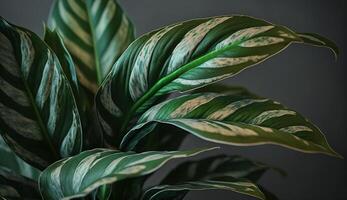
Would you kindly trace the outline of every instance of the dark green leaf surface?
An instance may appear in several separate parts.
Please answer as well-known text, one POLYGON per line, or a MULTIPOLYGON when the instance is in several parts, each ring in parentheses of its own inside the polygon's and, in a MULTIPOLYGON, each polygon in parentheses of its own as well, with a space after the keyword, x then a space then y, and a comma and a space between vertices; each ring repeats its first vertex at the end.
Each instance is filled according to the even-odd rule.
POLYGON ((56 162, 43 171, 39 180, 40 191, 44 199, 48 199, 52 200, 57 199, 69 199, 84 196, 96 189, 100 186, 132 178, 143 176, 154 172, 171 159, 190 157, 212 149, 202 149, 187 151, 156 152, 154 151, 141 153, 137 154, 133 152, 123 152, 107 149, 95 149, 83 152, 78 155, 56 162))
POLYGON ((0 158, 1 156, 0 162, 0 166, 9 169, 13 172, 19 175, 21 175, 34 180, 38 180, 38 179, 40 172, 39 170, 31 166, 24 161, 15 154, 8 146, 3 140, 1 136, 0 137, 0 158))
POLYGON ((183 92, 202 87, 235 75, 245 69, 263 61, 279 52, 293 42, 313 44, 328 47, 331 43, 318 44, 312 40, 304 40, 294 32, 284 27, 272 24, 265 21, 245 16, 221 16, 211 18, 192 20, 168 26, 144 35, 132 43, 116 63, 98 92, 96 100, 100 123, 108 141, 114 141, 114 145, 118 145, 122 136, 119 131, 123 132, 128 129, 128 125, 134 117, 150 107, 162 96, 176 91, 183 92), (118 124, 123 124, 122 128, 118 124))
POLYGON ((38 188, 37 182, 19 175, 13 172, 8 169, 1 167, 0 168, 0 197, 3 197, 4 199, 13 200, 24 200, 22 199, 32 200, 41 199, 41 197, 38 188))
MULTIPOLYGON (((250 180, 256 182, 265 171, 272 168, 261 163, 252 161, 248 159, 238 156, 218 155, 195 161, 188 161, 181 164, 174 168, 164 179, 159 186, 156 186, 148 190, 145 194, 145 199, 176 199, 174 200, 182 199, 191 190, 225 189, 230 190, 230 186, 246 180, 250 180), (223 188, 225 183, 221 184, 220 183, 208 184, 214 181, 217 178, 221 178, 225 181, 232 181, 227 183, 227 187, 223 188), (192 189, 191 186, 195 186, 192 189)), ((254 189, 258 187, 251 183, 253 188, 240 190, 231 190, 234 191, 239 192, 254 196, 254 189), (246 191, 252 191, 251 193, 247 193, 246 191)), ((256 195, 257 197, 264 198, 260 191, 256 189, 257 193, 262 195, 256 195)))
POLYGON ((222 177, 220 178, 216 178, 208 180, 185 182, 175 185, 165 185, 155 186, 147 190, 143 196, 142 200, 180 200, 184 198, 186 192, 190 191, 213 190, 228 190, 239 193, 255 197, 259 199, 265 199, 264 195, 258 187, 253 183, 249 181, 240 179, 236 179, 231 177, 222 177))
POLYGON ((38 168, 42 169, 58 159, 65 157, 70 156, 79 152, 82 146, 82 134, 80 118, 74 98, 72 89, 69 84, 68 80, 65 76, 57 57, 40 38, 33 33, 25 29, 10 24, 1 18, 0 21, 0 78, 0 132, 8 145, 24 160, 38 168))
POLYGON ((236 96, 219 93, 202 93, 200 94, 186 95, 174 98, 163 102, 153 107, 143 114, 139 120, 137 125, 126 135, 121 144, 121 149, 130 149, 134 148, 141 138, 145 137, 150 132, 141 130, 154 123, 162 123, 172 125, 182 129, 198 137, 208 141, 225 144, 247 146, 247 145, 274 144, 283 146, 300 151, 315 153, 323 153, 336 156, 339 156, 329 145, 321 131, 299 114, 296 112, 285 107, 277 102, 267 99, 244 96, 236 96))
MULTIPOLYGON (((256 182, 262 175, 266 170, 273 168, 259 162, 252 161, 243 157, 239 156, 218 155, 195 161, 188 161, 181 164, 174 168, 164 179, 161 184, 173 184, 186 181, 193 181, 200 180, 209 179, 217 177, 225 177, 242 178, 250 180, 256 182)), ((281 170, 280 173, 284 173, 281 170)))
POLYGON ((62 36, 67 48, 71 54, 75 63, 79 80, 83 86, 93 93, 95 93, 99 85, 107 74, 111 67, 128 45, 134 38, 134 31, 130 21, 116 1, 117 0, 84 0, 56 0, 53 6, 49 19, 49 23, 51 27, 56 29, 62 36))
POLYGON ((62 68, 73 90, 75 99, 78 99, 79 95, 79 85, 77 76, 75 66, 72 59, 70 54, 66 48, 60 35, 55 31, 50 30, 49 28, 45 27, 44 38, 44 40, 48 46, 52 49, 58 58, 62 68))

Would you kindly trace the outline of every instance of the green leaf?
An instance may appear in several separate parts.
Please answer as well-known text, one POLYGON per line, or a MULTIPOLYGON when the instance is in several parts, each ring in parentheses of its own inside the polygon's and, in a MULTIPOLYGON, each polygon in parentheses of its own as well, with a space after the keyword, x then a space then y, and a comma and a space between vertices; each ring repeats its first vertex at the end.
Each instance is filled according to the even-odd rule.
POLYGON ((79 0, 72 1, 68 0, 56 0, 52 8, 49 18, 49 23, 51 27, 56 29, 61 35, 67 48, 71 54, 75 63, 79 80, 83 86, 91 92, 95 93, 99 85, 107 74, 114 63, 129 44, 134 38, 134 30, 132 24, 119 5, 115 0, 98 0, 100 1, 88 0, 85 1, 79 0))
POLYGON ((57 160, 80 152, 82 145, 82 133, 80 119, 73 93, 68 80, 65 76, 57 57, 43 41, 31 31, 10 24, 2 18, 0 20, 0 67, 0 132, 6 142, 14 152, 24 160, 36 167, 42 169, 57 160))
POLYGON ((79 99, 79 85, 77 76, 75 66, 72 59, 70 54, 66 48, 60 35, 55 31, 50 30, 50 29, 45 26, 44 29, 44 40, 48 46, 52 49, 58 58, 62 68, 66 76, 69 81, 70 85, 73 90, 75 99, 79 99))
POLYGON ((0 153, 1 157, 0 162, 0 167, 4 167, 18 174, 37 181, 40 174, 40 171, 37 169, 31 166, 24 161, 15 154, 8 146, 4 141, 2 137, 0 135, 0 153))
POLYGON ((153 107, 143 114, 139 120, 137 125, 126 135, 121 144, 121 149, 131 149, 136 146, 139 140, 150 133, 140 130, 144 127, 149 126, 153 123, 162 123, 171 125, 182 129, 198 137, 211 142, 233 145, 247 146, 251 145, 268 144, 274 144, 305 152, 316 153, 322 153, 337 156, 339 155, 330 147, 321 131, 298 113, 285 107, 277 102, 272 101, 268 99, 258 98, 251 96, 236 96, 218 93, 203 93, 199 94, 186 95, 168 100, 153 107))
MULTIPOLYGON (((164 179, 160 185, 167 185, 162 188, 156 192, 158 198, 161 197, 175 196, 176 198, 181 197, 183 198, 188 191, 181 188, 176 191, 177 186, 182 187, 182 183, 187 183, 191 182, 193 183, 210 181, 216 178, 222 178, 226 180, 239 181, 249 180, 255 183, 259 179, 266 170, 271 169, 275 169, 264 164, 257 162, 255 162, 240 156, 217 155, 199 160, 195 161, 189 161, 182 163, 173 169, 164 179)), ((218 189, 220 188, 208 187, 197 187, 196 189, 218 189)), ((284 173, 280 170, 276 169, 279 173, 284 173)), ((153 188, 161 188, 160 186, 153 188)), ((155 199, 154 195, 152 195, 155 199)))
POLYGON ((142 200, 179 200, 184 198, 185 194, 189 191, 214 190, 218 189, 219 190, 228 190, 247 195, 255 197, 259 199, 265 199, 265 197, 261 190, 253 183, 247 180, 240 179, 236 179, 231 177, 219 177, 221 178, 216 178, 208 180, 185 182, 175 185, 163 185, 155 186, 147 190, 144 194, 142 200))
POLYGON ((198 88, 190 92, 193 94, 198 93, 209 92, 218 93, 222 93, 232 95, 245 95, 249 96, 254 95, 252 96, 256 97, 256 95, 252 93, 247 89, 243 87, 239 86, 226 85, 219 83, 214 83, 216 84, 211 84, 204 87, 198 88))
POLYGON ((85 151, 76 156, 61 160, 53 164, 43 171, 39 180, 40 191, 44 199, 70 199, 84 196, 103 185, 141 176, 149 174, 155 171, 171 159, 190 157, 212 149, 200 149, 188 151, 154 152, 154 151, 141 153, 137 154, 133 152, 123 152, 107 149, 92 149, 94 150, 85 151))
POLYGON ((336 44, 330 40, 317 34, 313 33, 298 33, 299 36, 304 42, 305 43, 316 46, 321 47, 327 47, 334 53, 336 60, 339 54, 339 50, 336 44))
MULTIPOLYGON (((272 24, 265 21, 245 16, 221 16, 217 17, 186 21, 159 29, 144 35, 132 43, 117 61, 97 93, 96 102, 100 122, 103 130, 108 137, 113 137, 114 145, 118 143, 122 136, 119 132, 125 132, 129 127, 129 123, 138 115, 159 101, 159 98, 176 91, 183 92, 202 87, 235 75, 245 69, 255 65, 278 53, 290 44, 294 42, 318 45, 310 40, 304 40, 294 32, 284 27, 272 24), (118 124, 123 124, 121 128, 118 124)), ((325 47, 330 44, 320 44, 325 47)))
POLYGON ((275 168, 266 165, 262 163, 253 161, 240 156, 217 155, 199 160, 195 161, 189 161, 182 163, 173 169, 164 179, 160 184, 173 184, 181 182, 190 181, 209 179, 217 177, 225 177, 242 178, 250 180, 254 182, 258 181, 261 176, 269 169, 274 169, 284 175, 284 172, 275 168))
POLYGON ((36 182, 32 180, 16 174, 8 169, 1 167, 0 168, 0 197, 11 200, 16 199, 30 199, 32 200, 37 199, 41 199, 41 197, 38 188, 37 182, 36 182))

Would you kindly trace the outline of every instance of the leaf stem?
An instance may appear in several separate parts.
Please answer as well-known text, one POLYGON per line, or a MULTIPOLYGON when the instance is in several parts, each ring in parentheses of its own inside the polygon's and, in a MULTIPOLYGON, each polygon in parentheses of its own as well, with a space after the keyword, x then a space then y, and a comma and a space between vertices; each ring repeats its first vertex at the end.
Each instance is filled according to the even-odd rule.
POLYGON ((41 116, 36 104, 35 105, 35 100, 27 83, 25 80, 23 80, 25 88, 29 97, 31 103, 34 110, 34 112, 37 118, 38 124, 42 130, 44 139, 48 145, 48 146, 52 152, 54 157, 54 160, 58 160, 60 159, 60 155, 56 149, 51 141, 51 138, 50 138, 46 127, 43 122, 41 118, 41 116))
POLYGON ((122 133, 127 130, 126 129, 132 117, 136 112, 137 109, 149 99, 157 93, 158 91, 171 82, 179 76, 188 71, 199 65, 200 65, 209 60, 215 57, 224 51, 228 50, 229 49, 234 47, 232 46, 228 46, 215 51, 211 52, 195 60, 194 60, 179 68, 168 76, 162 78, 152 87, 137 101, 135 103, 131 108, 129 112, 126 115, 122 124, 121 133, 122 133))

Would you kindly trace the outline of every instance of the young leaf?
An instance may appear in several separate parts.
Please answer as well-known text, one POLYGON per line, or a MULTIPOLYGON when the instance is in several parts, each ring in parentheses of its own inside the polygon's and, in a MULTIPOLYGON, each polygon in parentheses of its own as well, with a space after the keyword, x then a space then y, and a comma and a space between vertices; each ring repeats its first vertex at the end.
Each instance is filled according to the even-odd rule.
POLYGON ((0 113, 0 132, 6 142, 16 154, 29 163, 40 169, 44 168, 53 162, 62 158, 76 154, 81 150, 82 144, 82 134, 80 118, 74 98, 73 93, 68 81, 63 72, 57 56, 50 49, 38 36, 28 30, 10 24, 1 17, 0 22, 0 113))
POLYGON ((202 93, 200 94, 186 95, 166 101, 153 107, 143 114, 136 125, 124 138, 121 145, 121 149, 131 149, 144 137, 149 133, 145 131, 141 131, 142 128, 154 123, 162 123, 172 125, 182 129, 198 137, 211 142, 234 145, 243 145, 276 144, 297 150, 306 152, 317 153, 317 152, 337 156, 339 155, 330 147, 321 131, 296 112, 285 107, 277 102, 272 101, 268 99, 257 98, 246 96, 236 96, 218 93, 202 93))
POLYGON ((141 113, 154 104, 163 95, 177 91, 183 92, 202 87, 235 75, 245 69, 259 63, 276 54, 293 42, 313 44, 323 46, 329 46, 332 42, 318 44, 312 40, 304 40, 294 32, 284 27, 272 24, 265 21, 245 16, 222 16, 188 21, 165 27, 142 36, 131 44, 118 60, 97 93, 96 103, 102 128, 106 135, 113 135, 115 140, 120 139, 115 136, 127 129, 129 123, 136 115, 141 113), (124 124, 120 128, 118 124, 124 124))
POLYGON ((241 179, 237 179, 230 177, 218 177, 220 178, 215 178, 207 180, 196 181, 184 182, 174 185, 163 185, 155 186, 147 190, 144 194, 142 200, 180 200, 184 198, 185 194, 189 191, 214 190, 218 189, 219 190, 228 190, 262 199, 265 200, 265 197, 261 190, 253 183, 247 180, 241 179))
POLYGON ((41 197, 38 188, 37 182, 28 178, 19 175, 6 168, 0 167, 0 196, 4 199, 12 200, 13 199, 25 199, 36 200, 41 199, 41 197))
POLYGON ((190 157, 212 149, 200 149, 188 151, 155 152, 155 151, 141 153, 137 154, 133 152, 123 152, 107 149, 95 149, 83 152, 76 156, 61 160, 53 164, 43 171, 39 180, 39 185, 41 193, 44 199, 57 200, 62 198, 67 199, 82 197, 101 186, 106 184, 110 184, 116 182, 149 174, 155 171, 171 159, 190 157))
POLYGON ((44 27, 44 40, 48 46, 52 49, 58 58, 62 68, 73 90, 75 99, 78 99, 79 95, 79 85, 75 67, 74 63, 61 38, 57 32, 53 31, 46 27, 44 27))
POLYGON ((71 54, 75 63, 79 80, 83 86, 91 92, 95 93, 99 85, 107 74, 111 67, 128 45, 134 38, 134 30, 130 21, 116 1, 117 0, 76 0, 72 1, 68 0, 56 0, 52 8, 49 18, 49 23, 51 27, 56 29, 62 36, 67 48, 71 54))
POLYGON ((11 171, 17 174, 34 180, 38 180, 38 179, 40 172, 39 170, 31 166, 24 161, 15 154, 8 146, 3 140, 3 139, 0 135, 0 153, 1 157, 0 162, 0 167, 5 167, 3 168, 11 169, 11 171))

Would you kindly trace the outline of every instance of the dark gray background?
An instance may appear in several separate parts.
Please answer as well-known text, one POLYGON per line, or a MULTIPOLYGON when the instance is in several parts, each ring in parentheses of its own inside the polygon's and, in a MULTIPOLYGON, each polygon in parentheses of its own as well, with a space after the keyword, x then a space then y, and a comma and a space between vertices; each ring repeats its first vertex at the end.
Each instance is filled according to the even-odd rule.
MULTIPOLYGON (((242 73, 238 76, 227 81, 227 82, 248 87, 250 90, 263 96, 272 98, 300 112, 317 124, 326 135, 333 148, 347 158, 347 124, 346 117, 347 113, 346 104, 347 100, 346 89, 346 40, 347 30, 346 26, 347 14, 347 0, 341 0, 234 0, 128 0, 124 0, 120 2, 136 25, 138 35, 167 24, 193 18, 220 15, 242 14, 258 17, 275 23, 282 24, 301 32, 317 32, 335 41, 340 48, 341 54, 337 62, 333 60, 333 55, 326 49, 300 45, 294 45, 268 61, 242 73)), ((275 146, 268 145, 255 147, 237 147, 223 146, 223 151, 232 154, 239 154, 283 168, 288 172, 289 176, 284 178, 273 172, 269 172, 261 179, 261 183, 279 196, 283 200, 338 200, 347 199, 347 170, 346 161, 322 155, 301 153, 275 146)), ((18 24, 33 30, 38 34, 42 34, 42 23, 46 20, 51 2, 46 0, 0 0, 0 14, 13 23, 18 24)), ((219 191, 215 192, 200 192, 188 194, 187 199, 254 199, 227 192, 219 191)), ((184 148, 195 146, 203 146, 207 144, 199 139, 190 138, 184 143, 184 148)))

